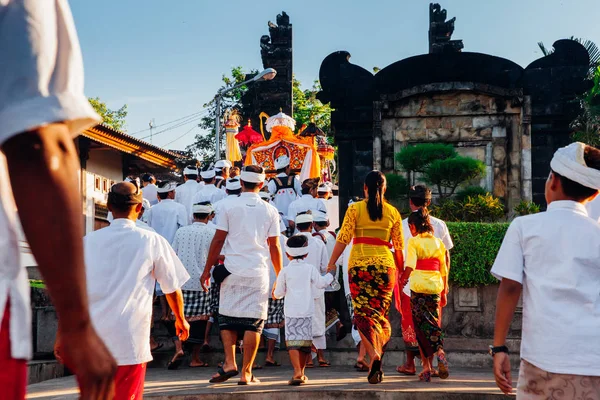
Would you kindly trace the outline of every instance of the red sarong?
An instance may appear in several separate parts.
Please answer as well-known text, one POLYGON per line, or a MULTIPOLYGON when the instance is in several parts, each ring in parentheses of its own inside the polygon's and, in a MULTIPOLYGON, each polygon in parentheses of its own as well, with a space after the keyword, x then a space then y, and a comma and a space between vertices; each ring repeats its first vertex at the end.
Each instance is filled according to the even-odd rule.
POLYGON ((353 245, 360 244, 364 244, 378 246, 385 246, 391 249, 393 247, 391 243, 378 238, 370 237, 355 237, 353 240, 353 245))
POLYGON ((0 387, 2 391, 2 398, 20 400, 25 399, 27 382, 27 364, 26 360, 15 359, 11 357, 10 330, 10 300, 7 300, 5 310, 0 329, 0 387))
POLYGON ((138 400, 143 398, 144 384, 146 369, 146 363, 122 366, 118 366, 115 377, 115 395, 114 400, 138 400))

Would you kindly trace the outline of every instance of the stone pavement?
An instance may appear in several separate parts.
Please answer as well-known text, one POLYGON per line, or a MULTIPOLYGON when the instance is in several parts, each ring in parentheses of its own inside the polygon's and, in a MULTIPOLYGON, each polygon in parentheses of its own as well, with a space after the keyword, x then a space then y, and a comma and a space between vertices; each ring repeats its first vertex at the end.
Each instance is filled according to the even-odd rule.
MULTIPOLYGON (((256 377, 263 383, 253 386, 237 386, 238 378, 233 378, 223 384, 217 385, 209 384, 208 380, 216 368, 181 369, 177 371, 155 368, 148 368, 145 389, 145 398, 156 400, 180 400, 247 399, 251 400, 266 399, 282 400, 343 399, 417 400, 424 399, 432 400, 455 399, 467 400, 508 399, 515 397, 503 395, 497 388, 490 369, 452 369, 450 378, 446 380, 433 379, 429 384, 419 382, 417 377, 400 376, 391 365, 384 368, 385 376, 383 383, 378 385, 370 385, 366 380, 367 373, 357 372, 352 367, 313 368, 307 370, 309 384, 299 387, 291 387, 286 384, 292 373, 291 367, 267 368, 255 372, 256 377)), ((65 377, 28 386, 28 399, 77 399, 77 391, 74 377, 65 377)))

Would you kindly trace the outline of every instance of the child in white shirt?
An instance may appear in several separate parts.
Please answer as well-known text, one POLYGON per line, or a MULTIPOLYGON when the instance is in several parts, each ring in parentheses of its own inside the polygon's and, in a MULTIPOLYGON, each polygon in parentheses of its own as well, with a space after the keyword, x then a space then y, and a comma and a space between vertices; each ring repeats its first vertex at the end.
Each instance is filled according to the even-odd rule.
POLYGON ((277 279, 273 296, 276 300, 285 297, 285 303, 284 307, 286 344, 294 370, 294 374, 288 384, 296 386, 306 383, 307 379, 304 373, 306 362, 310 355, 312 343, 312 322, 314 311, 313 293, 317 290, 326 288, 333 280, 333 270, 329 270, 325 276, 321 276, 316 267, 303 261, 308 253, 308 238, 303 235, 296 235, 287 240, 286 247, 286 253, 290 263, 280 273, 277 279))

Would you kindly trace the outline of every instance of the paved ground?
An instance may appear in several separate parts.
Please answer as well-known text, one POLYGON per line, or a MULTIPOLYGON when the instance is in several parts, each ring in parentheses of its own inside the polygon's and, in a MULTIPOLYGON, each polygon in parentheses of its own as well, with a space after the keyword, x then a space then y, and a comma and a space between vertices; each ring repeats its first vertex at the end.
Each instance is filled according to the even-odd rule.
MULTIPOLYGON (((215 368, 181 369, 177 371, 155 368, 148 368, 145 390, 145 398, 165 400, 220 399, 270 399, 303 400, 332 398, 343 399, 395 399, 408 399, 412 400, 429 399, 454 399, 469 400, 502 399, 512 397, 502 395, 496 387, 490 369, 473 370, 461 369, 452 369, 450 378, 443 381, 435 378, 430 384, 418 382, 418 378, 401 376, 391 366, 384 368, 386 375, 381 385, 370 385, 366 380, 366 373, 357 372, 351 367, 317 368, 307 370, 307 375, 310 380, 309 384, 301 387, 286 386, 292 372, 289 367, 269 368, 256 371, 255 375, 263 382, 258 386, 237 386, 238 378, 234 378, 224 384, 218 385, 208 384, 208 378, 215 372, 215 368)), ((65 377, 28 386, 28 399, 76 399, 78 394, 73 377, 65 377)))

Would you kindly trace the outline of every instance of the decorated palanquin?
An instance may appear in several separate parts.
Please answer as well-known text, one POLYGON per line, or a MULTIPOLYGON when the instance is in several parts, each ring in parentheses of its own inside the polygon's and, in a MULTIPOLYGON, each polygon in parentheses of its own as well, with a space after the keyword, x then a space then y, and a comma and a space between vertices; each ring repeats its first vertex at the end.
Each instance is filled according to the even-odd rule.
POLYGON ((245 164, 247 165, 251 164, 260 165, 266 170, 268 175, 274 176, 276 171, 275 164, 275 160, 280 156, 285 155, 289 157, 291 170, 298 173, 301 181, 310 178, 321 177, 321 169, 320 158, 318 154, 316 142, 314 137, 301 137, 293 134, 293 130, 295 126, 295 121, 290 117, 281 112, 275 116, 267 118, 266 128, 272 134, 268 140, 255 144, 248 148, 246 155, 245 164))

